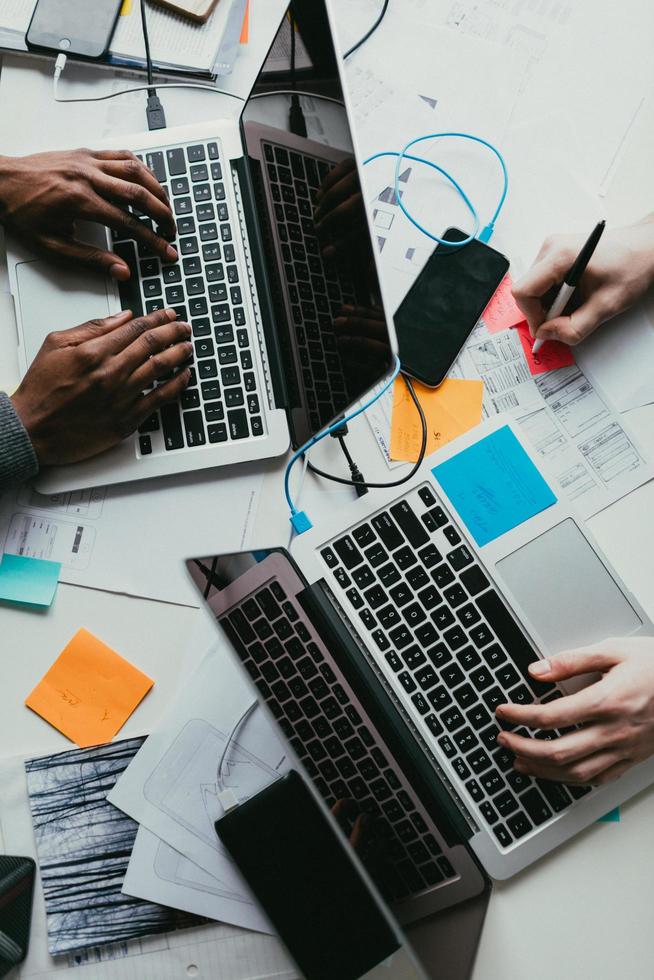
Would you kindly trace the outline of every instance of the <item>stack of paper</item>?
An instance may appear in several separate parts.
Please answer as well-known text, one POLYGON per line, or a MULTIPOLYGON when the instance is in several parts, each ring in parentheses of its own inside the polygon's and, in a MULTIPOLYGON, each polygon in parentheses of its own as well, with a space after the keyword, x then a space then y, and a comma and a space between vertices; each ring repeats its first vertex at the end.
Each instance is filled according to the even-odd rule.
POLYGON ((255 703, 251 689, 232 660, 226 644, 218 645, 210 651, 112 790, 107 799, 140 825, 122 889, 127 895, 266 933, 273 931, 215 833, 214 824, 224 813, 219 794, 228 788, 241 803, 284 774, 289 765, 285 749, 261 708, 257 707, 239 724, 246 710, 255 703))
MULTIPOLYGON (((154 70, 165 72, 198 74, 209 76, 230 74, 237 56, 240 39, 248 37, 243 32, 248 0, 218 0, 216 7, 205 23, 198 23, 170 10, 147 3, 147 19, 154 70)), ((145 53, 140 11, 140 0, 124 0, 107 59, 107 63, 119 66, 145 68, 145 53)), ((25 37, 34 8, 34 0, 5 0, 0 7, 0 46, 17 50, 26 50, 25 37)))

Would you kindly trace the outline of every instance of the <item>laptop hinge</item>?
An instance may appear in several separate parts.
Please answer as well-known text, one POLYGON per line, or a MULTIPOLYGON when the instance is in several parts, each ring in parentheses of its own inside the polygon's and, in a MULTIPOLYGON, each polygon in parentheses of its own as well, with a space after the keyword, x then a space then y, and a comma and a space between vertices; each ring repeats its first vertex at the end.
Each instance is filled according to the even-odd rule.
POLYGON ((309 587, 297 597, 373 722, 378 729, 450 847, 468 840, 478 831, 477 825, 437 760, 392 691, 347 619, 327 585, 322 581, 309 587))
POLYGON ((257 319, 257 326, 269 393, 273 407, 286 409, 289 404, 278 337, 277 325, 266 265, 265 255, 255 202, 255 193, 246 159, 242 157, 232 162, 233 180, 251 287, 257 319))

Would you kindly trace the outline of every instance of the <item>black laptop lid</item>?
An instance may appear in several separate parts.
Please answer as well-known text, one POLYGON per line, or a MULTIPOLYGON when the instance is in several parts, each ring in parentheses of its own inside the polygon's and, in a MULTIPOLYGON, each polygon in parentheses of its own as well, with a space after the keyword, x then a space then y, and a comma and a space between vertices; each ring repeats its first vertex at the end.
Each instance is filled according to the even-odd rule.
POLYGON ((371 236, 353 146, 351 125, 343 98, 334 44, 324 0, 293 0, 242 113, 242 128, 254 190, 255 232, 260 242, 274 323, 276 358, 281 363, 293 445, 300 445, 346 411, 391 370, 394 360, 386 317, 383 310, 371 236), (297 43, 290 45, 290 23, 297 27, 297 43), (311 95, 287 95, 297 89, 311 95))

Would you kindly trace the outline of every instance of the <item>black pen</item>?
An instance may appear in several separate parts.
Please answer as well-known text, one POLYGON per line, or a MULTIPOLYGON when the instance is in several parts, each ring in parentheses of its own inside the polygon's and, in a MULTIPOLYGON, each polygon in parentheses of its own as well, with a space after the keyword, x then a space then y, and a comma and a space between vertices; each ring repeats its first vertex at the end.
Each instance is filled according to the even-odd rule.
MULTIPOLYGON (((566 275, 553 303, 547 314, 545 322, 556 318, 563 312, 575 290, 588 264, 605 229, 606 220, 601 220, 591 233, 572 266, 566 275)), ((546 341, 538 338, 534 342, 532 353, 536 354, 546 341)))

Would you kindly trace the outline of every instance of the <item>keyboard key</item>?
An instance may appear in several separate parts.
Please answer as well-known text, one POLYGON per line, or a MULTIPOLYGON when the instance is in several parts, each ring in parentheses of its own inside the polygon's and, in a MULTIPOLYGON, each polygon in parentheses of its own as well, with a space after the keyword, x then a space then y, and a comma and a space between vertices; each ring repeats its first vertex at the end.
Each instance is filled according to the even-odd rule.
POLYGON ((243 409, 237 409, 232 411, 228 412, 227 416, 228 428, 232 439, 237 439, 246 438, 249 434, 246 411, 243 409))
POLYGON ((218 373, 217 365, 215 360, 207 358, 197 364, 197 368, 199 377, 204 380, 216 377, 218 373))
POLYGON ((409 542, 415 549, 425 544, 429 541, 429 537, 426 531, 418 519, 407 501, 403 500, 391 506, 390 511, 409 542))
POLYGON ((171 177, 187 173, 185 156, 182 148, 171 148, 166 151, 167 169, 171 177))
POLYGON ((146 153, 146 164, 160 183, 164 183, 167 178, 163 152, 159 151, 146 153))
POLYGON ((195 446, 204 445, 206 441, 202 413, 199 411, 189 411, 183 413, 183 418, 186 435, 186 440, 189 447, 195 446))
POLYGON ((474 596, 485 590, 490 584, 488 579, 479 566, 475 565, 461 572, 460 579, 463 584, 471 596, 474 596))
POLYGON ((520 802, 535 825, 537 826, 545 822, 552 816, 552 812, 543 797, 535 787, 534 787, 521 794, 520 798, 520 802))
POLYGON ((468 791, 471 797, 474 801, 478 803, 483 797, 483 792, 480 785, 475 779, 471 779, 465 784, 468 791))
POLYGON ((491 825, 497 822, 498 816, 491 803, 487 801, 483 801, 479 806, 480 811, 485 820, 491 825))
POLYGON ((443 731, 443 727, 438 719, 435 714, 430 714, 424 719, 429 729, 434 736, 439 736, 443 731))
POLYGON ((469 755, 467 761, 475 775, 479 775, 491 766, 491 760, 487 754, 483 749, 479 748, 474 752, 469 755))
POLYGON ((399 547, 404 542, 404 538, 388 514, 384 512, 372 519, 372 524, 386 548, 391 551, 399 547))
POLYGON ((160 410, 161 420, 164 439, 164 443, 166 450, 172 450, 179 449, 184 447, 184 441, 179 409, 176 403, 173 403, 162 406, 160 410))
POLYGON ((380 580, 385 587, 389 588, 396 583, 400 581, 401 577, 395 565, 389 563, 378 568, 377 574, 380 580))
POLYGON ((187 156, 190 163, 197 163, 205 160, 205 148, 201 145, 195 145, 187 147, 187 156))
POLYGON ((361 553, 354 543, 349 535, 347 535, 333 543, 333 548, 347 569, 351 570, 361 563, 363 560, 361 553))
POLYGON ((152 448, 151 439, 150 435, 144 434, 139 437, 139 449, 142 456, 148 455, 152 452, 152 448))
POLYGON ((558 783, 540 779, 535 781, 545 798, 555 813, 560 812, 568 807, 572 802, 570 797, 564 786, 558 783))
POLYGON ((454 570, 458 572, 474 561, 473 557, 468 548, 464 545, 447 554, 447 559, 454 570))
POLYGON ((418 492, 420 498, 425 505, 425 506, 430 507, 436 504, 436 499, 432 491, 429 487, 426 486, 421 488, 418 492))

